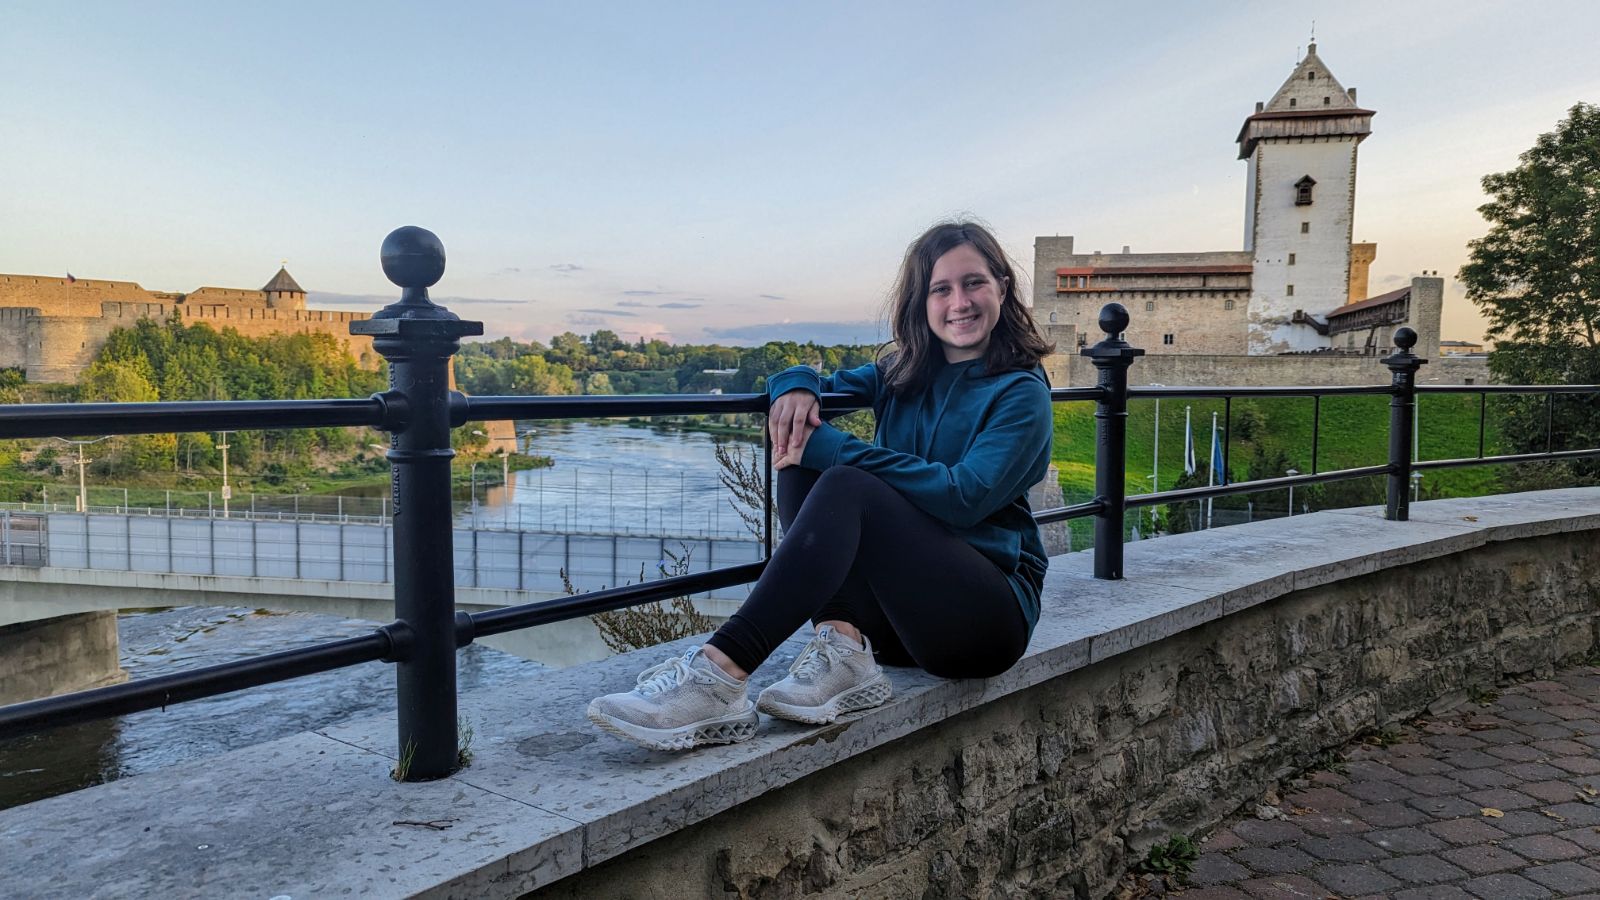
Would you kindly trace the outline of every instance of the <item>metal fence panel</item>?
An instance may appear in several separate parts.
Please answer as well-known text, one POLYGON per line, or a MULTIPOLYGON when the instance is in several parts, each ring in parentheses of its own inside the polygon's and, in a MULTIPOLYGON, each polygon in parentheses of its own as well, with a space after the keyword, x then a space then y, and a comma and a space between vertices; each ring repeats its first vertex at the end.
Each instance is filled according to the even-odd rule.
POLYGON ((390 536, 388 527, 374 525, 342 525, 344 561, 343 580, 363 582, 381 582, 385 580, 390 536))
POLYGON ((219 520, 211 520, 212 530, 211 544, 213 557, 214 573, 218 575, 251 577, 256 574, 254 523, 249 521, 219 520))
POLYGON ((519 585, 518 558, 518 533, 502 531, 482 531, 477 534, 477 586, 487 588, 517 589, 519 585))
POLYGON ((558 572, 566 563, 567 544, 565 535, 531 532, 524 535, 522 541, 522 581, 524 590, 553 593, 559 593, 564 589, 558 572))
POLYGON ((172 563, 171 572, 187 574, 211 574, 213 563, 211 548, 211 520, 169 519, 170 527, 169 541, 172 563))
POLYGON ((128 548, 129 535, 127 518, 123 516, 85 515, 85 520, 88 533, 88 568, 104 570, 125 571, 129 569, 128 548))
POLYGON ((170 519, 158 517, 139 517, 128 519, 129 570, 134 571, 165 573, 171 571, 170 519))
MULTIPOLYGON (((616 541, 609 536, 568 535, 568 574, 575 588, 582 592, 597 590, 618 585, 619 581, 614 574, 617 568, 616 553, 616 541)), ((621 584, 637 578, 623 578, 621 584)))
POLYGON ((340 579, 341 572, 340 529, 339 525, 302 523, 299 528, 300 578, 308 579, 335 581, 340 579))
POLYGON ((68 513, 55 513, 48 516, 49 565, 55 567, 88 568, 89 558, 86 528, 83 515, 68 513))
POLYGON ((257 521, 255 531, 255 554, 257 575, 265 577, 292 578, 302 577, 299 570, 299 536, 297 523, 257 521))

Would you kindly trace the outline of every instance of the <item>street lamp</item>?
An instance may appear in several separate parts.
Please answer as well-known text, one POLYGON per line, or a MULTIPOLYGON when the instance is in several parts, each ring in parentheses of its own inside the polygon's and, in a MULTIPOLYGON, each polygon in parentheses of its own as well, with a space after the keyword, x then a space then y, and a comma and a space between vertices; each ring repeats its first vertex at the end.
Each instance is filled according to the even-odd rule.
POLYGON ((77 463, 79 478, 79 491, 76 502, 76 511, 82 513, 87 512, 87 503, 85 469, 88 462, 84 455, 84 447, 107 439, 109 436, 102 437, 90 440, 73 440, 57 437, 56 439, 77 447, 77 463))
POLYGON ((1414 471, 1410 474, 1410 478, 1412 485, 1412 498, 1413 502, 1418 501, 1420 489, 1420 482, 1423 477, 1423 473, 1419 471, 1414 471))
MULTIPOLYGON (((1293 497, 1294 487, 1292 483, 1288 488, 1288 515, 1293 516, 1293 497)), ((1291 468, 1285 473, 1291 478, 1301 474, 1296 470, 1291 468)))
POLYGON ((222 497, 224 518, 229 518, 229 502, 231 498, 231 489, 228 479, 228 450, 230 446, 227 442, 227 435, 234 433, 230 431, 217 431, 218 436, 221 442, 215 446, 221 451, 222 475, 221 498, 222 497))
POLYGON ((478 507, 476 493, 476 471, 481 462, 473 462, 471 469, 471 503, 470 507, 475 528, 477 519, 477 511, 478 507))

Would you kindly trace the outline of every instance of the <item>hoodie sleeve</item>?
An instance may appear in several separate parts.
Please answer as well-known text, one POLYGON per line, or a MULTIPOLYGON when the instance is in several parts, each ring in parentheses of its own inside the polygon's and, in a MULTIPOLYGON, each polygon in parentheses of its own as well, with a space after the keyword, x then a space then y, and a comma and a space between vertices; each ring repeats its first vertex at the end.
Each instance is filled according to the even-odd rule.
POLYGON ((846 464, 873 473, 931 516, 959 528, 972 527, 1016 499, 1031 486, 1038 468, 1047 455, 1054 426, 1048 387, 1037 378, 1024 378, 1003 389, 966 454, 956 465, 930 462, 916 455, 868 444, 827 424, 816 428, 806 445, 800 465, 817 470, 846 464))
POLYGON ((802 365, 792 367, 770 377, 767 383, 768 399, 775 399, 791 390, 804 389, 818 396, 824 393, 842 393, 876 405, 881 386, 881 374, 876 363, 870 363, 856 368, 838 371, 828 376, 821 376, 812 368, 802 365))

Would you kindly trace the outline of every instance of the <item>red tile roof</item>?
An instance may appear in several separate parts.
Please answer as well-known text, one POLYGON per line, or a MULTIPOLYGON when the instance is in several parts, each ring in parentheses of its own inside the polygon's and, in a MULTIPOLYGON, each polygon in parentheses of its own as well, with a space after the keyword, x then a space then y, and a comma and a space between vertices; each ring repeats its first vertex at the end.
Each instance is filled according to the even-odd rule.
POLYGON ((1389 304, 1404 300, 1409 296, 1411 288, 1406 287, 1351 304, 1344 305, 1326 314, 1329 319, 1365 309, 1389 304))
POLYGON ((1057 276, 1096 275, 1173 275, 1196 274, 1252 274, 1253 268, 1252 264, 1225 264, 1221 265, 1137 266, 1119 266, 1063 267, 1056 270, 1057 276))

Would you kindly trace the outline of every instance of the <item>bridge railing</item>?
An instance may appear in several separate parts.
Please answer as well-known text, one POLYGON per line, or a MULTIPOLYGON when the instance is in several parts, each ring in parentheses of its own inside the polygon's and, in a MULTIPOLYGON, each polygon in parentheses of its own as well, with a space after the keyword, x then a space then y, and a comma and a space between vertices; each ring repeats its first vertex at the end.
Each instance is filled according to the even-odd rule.
MULTIPOLYGON (((474 421, 672 414, 765 413, 765 395, 469 397, 448 390, 448 364, 462 337, 482 333, 482 323, 467 322, 429 300, 427 291, 444 273, 444 251, 436 236, 411 226, 389 234, 381 253, 384 272, 403 290, 399 301, 350 329, 369 336, 390 365, 390 390, 366 399, 35 405, 0 408, 0 438, 360 426, 390 431, 392 541, 396 620, 362 636, 0 708, 0 739, 87 720, 110 717, 368 662, 394 662, 398 681, 398 769, 406 781, 445 777, 458 767, 455 651, 481 637, 753 582, 765 568, 764 560, 633 585, 470 614, 454 608, 449 429, 474 421)), ((1417 336, 1407 327, 1395 332, 1396 352, 1381 361, 1392 372, 1389 385, 1326 387, 1128 387, 1128 370, 1144 352, 1121 339, 1130 318, 1120 304, 1109 304, 1099 315, 1105 338, 1082 352, 1099 371, 1096 387, 1051 390, 1052 401, 1096 403, 1095 497, 1086 502, 1043 510, 1034 517, 1042 524, 1093 517, 1095 576, 1121 579, 1126 512, 1141 507, 1378 476, 1386 478, 1387 519, 1408 519, 1408 482, 1416 469, 1597 457, 1600 448, 1556 451, 1548 437, 1545 452, 1486 456, 1481 413, 1477 457, 1419 462, 1414 455, 1413 432, 1417 394, 1456 392, 1487 394, 1597 394, 1600 386, 1417 387, 1416 371, 1427 362, 1410 353, 1417 336), (1314 460, 1322 398, 1341 395, 1389 396, 1388 454, 1385 464, 1261 479, 1229 483, 1226 438, 1220 484, 1126 496, 1126 432, 1129 398, 1221 398, 1229 411, 1236 398, 1310 397, 1316 405, 1318 422, 1313 428, 1314 460)), ((765 446, 765 553, 770 558, 772 537, 771 444, 765 446)), ((860 406, 844 395, 826 395, 821 406, 831 414, 860 406)), ((1553 400, 1547 400, 1546 435, 1552 434, 1553 400)))

